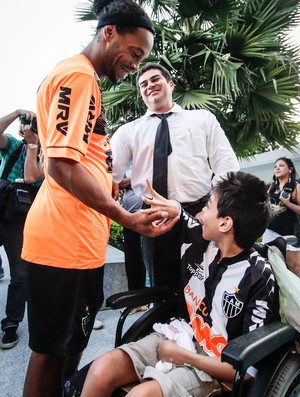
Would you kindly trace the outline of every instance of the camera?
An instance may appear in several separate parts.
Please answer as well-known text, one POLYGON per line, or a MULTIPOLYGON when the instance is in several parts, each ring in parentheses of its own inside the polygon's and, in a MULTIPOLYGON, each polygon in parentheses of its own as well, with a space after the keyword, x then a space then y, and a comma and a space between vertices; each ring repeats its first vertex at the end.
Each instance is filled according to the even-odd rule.
POLYGON ((19 133, 23 138, 24 136, 24 132, 22 128, 23 125, 29 125, 29 128, 33 133, 38 134, 37 124, 37 120, 36 117, 34 117, 30 120, 26 118, 26 114, 20 114, 19 116, 20 126, 19 133))
POLYGON ((286 199, 287 199, 292 192, 292 188, 286 188, 288 187, 284 188, 282 193, 281 194, 282 197, 286 199))

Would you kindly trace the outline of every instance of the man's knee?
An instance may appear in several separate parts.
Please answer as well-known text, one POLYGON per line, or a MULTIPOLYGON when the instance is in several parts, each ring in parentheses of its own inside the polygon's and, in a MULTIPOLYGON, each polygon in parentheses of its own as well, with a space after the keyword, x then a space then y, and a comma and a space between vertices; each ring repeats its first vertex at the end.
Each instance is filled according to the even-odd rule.
POLYGON ((62 394, 62 370, 64 361, 63 357, 49 355, 32 352, 29 362, 24 387, 23 397, 54 397, 62 394))
POLYGON ((48 367, 46 368, 51 369, 53 366, 56 370, 58 368, 62 368, 64 364, 65 360, 65 357, 60 357, 62 356, 44 354, 40 353, 32 352, 29 363, 30 367, 32 367, 37 371, 41 371, 41 368, 48 367))

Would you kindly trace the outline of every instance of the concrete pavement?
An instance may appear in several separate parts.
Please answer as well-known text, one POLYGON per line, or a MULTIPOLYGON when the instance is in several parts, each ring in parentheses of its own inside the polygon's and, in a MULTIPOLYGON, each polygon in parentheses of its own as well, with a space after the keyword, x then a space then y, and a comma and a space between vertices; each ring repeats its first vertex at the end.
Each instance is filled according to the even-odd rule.
MULTIPOLYGON (((0 397, 22 397, 22 391, 28 363, 31 351, 28 346, 27 314, 18 329, 20 341, 14 348, 6 350, 0 349, 0 397)), ((80 368, 102 353, 114 347, 114 335, 119 315, 119 311, 115 311, 108 309, 99 311, 97 318, 104 323, 104 328, 100 330, 93 330, 89 343, 82 357, 80 368)), ((115 269, 119 270, 122 268, 123 254, 121 251, 117 250, 112 247, 108 247, 107 258, 107 263, 113 263, 113 267, 107 273, 107 280, 110 284, 109 288, 112 293, 116 292, 112 286, 113 284, 115 269)), ((5 252, 1 246, 0 251, 3 261, 5 276, 0 282, 0 320, 5 316, 5 308, 7 288, 9 281, 9 271, 7 259, 5 252)), ((120 281, 123 277, 123 271, 119 275, 119 282, 116 288, 120 288, 120 281)), ((130 316, 129 323, 135 320, 137 315, 130 316)), ((123 282, 123 291, 125 287, 123 282)))

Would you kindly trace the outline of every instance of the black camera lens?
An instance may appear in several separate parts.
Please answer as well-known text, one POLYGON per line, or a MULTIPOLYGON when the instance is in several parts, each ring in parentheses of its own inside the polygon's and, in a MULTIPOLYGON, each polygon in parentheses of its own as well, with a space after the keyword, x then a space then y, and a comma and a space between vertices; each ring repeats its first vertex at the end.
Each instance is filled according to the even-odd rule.
POLYGON ((38 133, 37 125, 37 121, 36 117, 34 117, 31 122, 30 125, 30 127, 29 127, 32 132, 36 134, 38 133))
MULTIPOLYGON (((38 134, 37 125, 37 121, 36 117, 33 117, 32 120, 26 118, 26 114, 20 114, 19 117, 20 125, 29 125, 29 128, 33 133, 38 134)), ((24 136, 24 133, 22 128, 20 127, 19 135, 24 136)))
POLYGON ((23 125, 30 124, 30 119, 29 121, 26 117, 26 114, 20 114, 19 117, 20 124, 23 125))
POLYGON ((283 190, 283 192, 281 194, 282 197, 286 199, 286 197, 287 199, 292 192, 292 189, 287 187, 286 186, 283 190))
POLYGON ((281 195, 282 197, 286 199, 287 198, 289 197, 289 192, 288 192, 284 190, 281 195))

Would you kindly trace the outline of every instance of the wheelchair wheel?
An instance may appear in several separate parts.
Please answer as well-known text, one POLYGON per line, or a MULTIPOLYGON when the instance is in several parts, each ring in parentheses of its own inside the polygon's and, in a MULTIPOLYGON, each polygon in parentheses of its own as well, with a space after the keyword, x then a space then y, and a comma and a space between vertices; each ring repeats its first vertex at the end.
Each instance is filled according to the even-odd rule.
POLYGON ((290 356, 284 361, 279 370, 275 378, 272 382, 270 388, 267 392, 266 397, 300 397, 300 356, 297 354, 295 354, 290 356))

